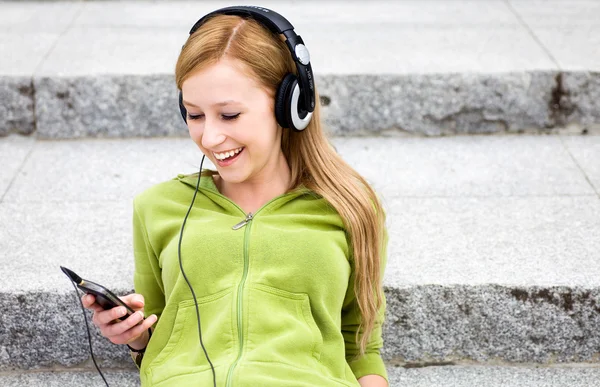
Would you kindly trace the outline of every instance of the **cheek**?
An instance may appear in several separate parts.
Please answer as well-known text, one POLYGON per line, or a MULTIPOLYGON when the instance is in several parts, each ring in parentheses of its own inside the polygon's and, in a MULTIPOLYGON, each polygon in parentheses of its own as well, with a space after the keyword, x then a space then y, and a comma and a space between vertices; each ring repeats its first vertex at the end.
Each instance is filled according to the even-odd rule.
POLYGON ((203 150, 204 150, 202 146, 201 139, 202 141, 202 130, 196 125, 192 125, 194 124, 188 126, 188 130, 190 137, 197 145, 199 147, 203 150))
POLYGON ((273 113, 266 110, 259 118, 255 123, 254 127, 260 128, 260 138, 257 142, 261 143, 262 147, 270 147, 275 146, 281 135, 276 119, 273 113))
POLYGON ((261 160, 270 160, 275 152, 276 154, 278 150, 276 137, 270 132, 267 133, 263 132, 261 137, 255 139, 253 143, 255 148, 254 154, 261 160))

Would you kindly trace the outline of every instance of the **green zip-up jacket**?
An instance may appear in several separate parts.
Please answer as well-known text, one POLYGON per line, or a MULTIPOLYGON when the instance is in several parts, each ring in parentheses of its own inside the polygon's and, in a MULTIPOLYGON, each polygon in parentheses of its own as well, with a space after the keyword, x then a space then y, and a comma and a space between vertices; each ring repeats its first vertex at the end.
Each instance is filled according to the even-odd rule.
MULTIPOLYGON (((352 360, 358 352, 355 336, 359 321, 359 311, 354 292, 353 262, 346 231, 340 216, 321 196, 302 186, 271 200, 250 216, 231 200, 219 192, 211 176, 202 176, 193 208, 186 221, 181 248, 182 266, 196 296, 201 322, 202 341, 215 370, 217 387, 270 387, 361 386, 356 379, 369 374, 388 376, 379 351, 383 344, 381 326, 384 320, 385 298, 364 357, 352 360)), ((178 246, 181 227, 196 187, 197 174, 183 175, 150 187, 133 199, 133 239, 135 262, 134 284, 136 292, 145 296, 145 317, 155 313, 158 317, 140 367, 141 387, 213 386, 213 373, 200 344, 196 310, 193 297, 179 266, 178 246)), ((382 275, 387 261, 385 248, 381 258, 382 275)))

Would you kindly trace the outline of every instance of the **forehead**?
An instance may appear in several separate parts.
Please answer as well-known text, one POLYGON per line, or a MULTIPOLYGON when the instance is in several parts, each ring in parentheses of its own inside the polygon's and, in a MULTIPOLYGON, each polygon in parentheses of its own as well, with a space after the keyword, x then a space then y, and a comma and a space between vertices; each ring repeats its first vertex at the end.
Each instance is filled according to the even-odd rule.
POLYGON ((264 93, 264 90, 260 87, 255 78, 250 75, 248 71, 244 71, 244 65, 237 60, 223 59, 216 63, 193 73, 182 83, 182 92, 185 100, 197 105, 211 105, 216 101, 233 100, 248 101, 256 98, 257 94, 264 93))

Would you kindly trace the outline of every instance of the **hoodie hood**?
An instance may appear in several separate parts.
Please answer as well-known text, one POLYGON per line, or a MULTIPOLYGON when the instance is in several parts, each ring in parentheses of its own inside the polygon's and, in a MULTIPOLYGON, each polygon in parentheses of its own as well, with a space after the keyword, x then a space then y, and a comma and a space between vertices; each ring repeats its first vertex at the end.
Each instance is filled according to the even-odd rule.
MULTIPOLYGON (((222 195, 216 186, 216 185, 212 176, 201 176, 200 181, 199 188, 211 191, 218 194, 222 195)), ((198 172, 190 175, 178 174, 174 180, 178 180, 182 183, 187 185, 195 189, 198 182, 198 172)), ((287 194, 294 193, 303 194, 312 192, 315 196, 320 198, 322 196, 315 193, 302 184, 299 185, 299 186, 289 191, 287 194)))

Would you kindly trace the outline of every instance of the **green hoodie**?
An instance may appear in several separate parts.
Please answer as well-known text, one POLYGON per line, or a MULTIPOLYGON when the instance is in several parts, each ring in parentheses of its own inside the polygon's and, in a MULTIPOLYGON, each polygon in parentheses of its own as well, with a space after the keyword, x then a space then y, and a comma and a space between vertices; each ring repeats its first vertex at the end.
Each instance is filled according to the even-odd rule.
MULTIPOLYGON (((302 186, 269 201, 246 222, 247 216, 239 206, 219 192, 211 176, 202 176, 193 208, 186 221, 181 248, 182 266, 196 296, 200 315, 202 340, 215 371, 217 386, 249 387, 276 386, 360 386, 356 379, 369 374, 378 374, 387 379, 387 373, 379 351, 383 344, 381 325, 384 321, 385 301, 381 309, 364 357, 352 360, 358 352, 355 336, 359 321, 359 309, 354 293, 354 268, 346 232, 341 217, 322 197, 302 186)), ((134 279, 135 291, 145 297, 145 315, 157 314, 158 318, 140 368, 141 387, 213 386, 213 374, 199 340, 197 316, 193 297, 179 266, 178 245, 181 227, 196 188, 197 174, 187 176, 182 175, 149 188, 135 197, 133 220, 135 267, 134 279)), ((385 250, 381 258, 382 275, 387 261, 385 250)))

